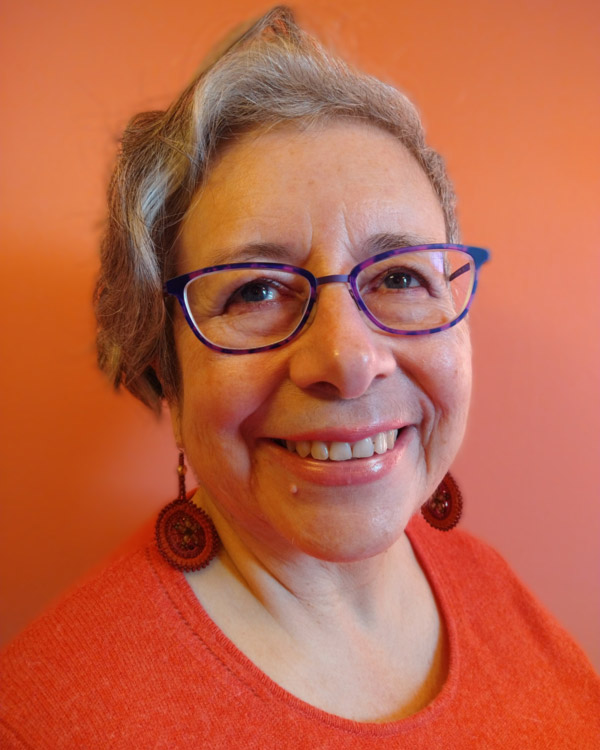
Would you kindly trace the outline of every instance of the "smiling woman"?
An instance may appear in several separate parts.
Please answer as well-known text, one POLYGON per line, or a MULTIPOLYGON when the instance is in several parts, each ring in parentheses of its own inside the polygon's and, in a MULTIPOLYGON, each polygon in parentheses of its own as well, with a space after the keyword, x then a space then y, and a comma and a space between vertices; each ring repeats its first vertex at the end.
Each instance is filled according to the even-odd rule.
MULTIPOLYGON (((319 566, 321 560, 351 561, 380 553, 399 537, 412 514, 440 483, 463 438, 470 391, 470 351, 467 328, 461 325, 434 336, 390 336, 370 323, 342 283, 321 287, 309 323, 287 346, 249 356, 227 357, 195 343, 194 330, 179 314, 174 319, 174 333, 183 391, 172 409, 176 437, 200 477, 204 506, 220 531, 246 537, 249 552, 262 559, 273 550, 288 559, 303 551, 319 566), (391 450, 379 450, 372 456, 342 464, 326 459, 333 442, 333 450, 393 430, 401 433, 391 450), (310 458, 284 451, 274 440, 311 444, 310 458), (292 481, 299 490, 292 496, 288 490, 292 481)), ((253 261, 262 262, 261 243, 280 248, 280 258, 320 277, 347 272, 376 247, 377 237, 407 235, 441 243, 446 239, 444 216, 432 185, 414 158, 396 138, 378 128, 351 120, 298 127, 288 124, 243 136, 214 164, 184 221, 178 245, 177 271, 188 273, 213 264, 214 254, 227 248, 234 263, 241 248, 256 247, 253 261)), ((243 314, 238 301, 217 316, 220 337, 233 325, 233 339, 247 348, 269 342, 261 336, 255 340, 256 317, 271 319, 274 300, 261 301, 259 309, 243 314), (250 316, 253 323, 238 325, 239 318, 250 316)), ((430 257, 426 249, 410 253, 413 260, 430 257)), ((439 294, 419 286, 434 305, 439 294)), ((212 324, 203 318, 203 328, 214 342, 212 324)))
POLYGON ((471 390, 471 343, 466 317, 488 251, 459 244, 452 192, 440 158, 425 145, 419 119, 404 95, 332 58, 298 28, 288 10, 277 7, 252 26, 198 75, 170 110, 135 117, 125 135, 111 189, 111 213, 96 296, 99 362, 110 378, 156 410, 166 398, 180 455, 180 496, 159 514, 154 537, 87 583, 25 632, 5 653, 3 675, 9 684, 1 736, 6 747, 188 747, 191 742, 221 748, 432 748, 506 748, 592 748, 599 737, 600 682, 576 645, 526 591, 495 552, 466 534, 452 530, 461 515, 461 494, 448 471, 464 437, 471 390), (186 459, 197 479, 197 489, 185 492, 186 459))

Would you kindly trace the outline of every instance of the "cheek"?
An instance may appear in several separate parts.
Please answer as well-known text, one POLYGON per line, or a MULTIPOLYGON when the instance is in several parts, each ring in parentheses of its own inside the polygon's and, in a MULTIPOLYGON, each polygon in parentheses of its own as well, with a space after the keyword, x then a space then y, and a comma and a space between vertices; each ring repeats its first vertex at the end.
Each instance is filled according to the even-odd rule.
POLYGON ((448 454, 445 459, 449 464, 453 461, 462 443, 466 428, 471 395, 472 377, 470 338, 466 327, 465 332, 460 338, 456 349, 448 364, 446 382, 447 398, 445 403, 447 411, 447 419, 448 427, 445 447, 448 454))
POLYGON ((207 445, 214 454, 225 449, 226 440, 228 451, 236 447, 236 442, 243 441, 247 424, 252 422, 252 417, 266 408, 278 378, 276 363, 259 355, 246 355, 232 356, 213 351, 183 333, 178 339, 177 349, 181 365, 182 383, 179 405, 180 419, 183 441, 192 438, 197 448, 207 445))
POLYGON ((421 390, 426 402, 424 412, 430 416, 426 421, 426 434, 425 439, 435 444, 447 446, 450 462, 458 449, 464 434, 470 401, 472 377, 470 336, 466 325, 460 331, 460 325, 449 331, 433 335, 441 338, 422 342, 423 347, 419 361, 421 390))
POLYGON ((440 398, 442 402, 450 412, 457 411, 457 416, 462 415, 468 410, 470 399, 472 379, 471 350, 470 338, 467 327, 462 330, 457 331, 451 346, 444 347, 442 351, 436 359, 437 380, 439 384, 440 398))
POLYGON ((218 361, 214 360, 211 352, 207 349, 207 353, 183 355, 180 359, 182 375, 182 387, 178 406, 181 441, 189 465, 199 484, 214 494, 226 495, 234 491, 235 481, 246 481, 251 469, 251 461, 241 436, 241 426, 254 407, 251 390, 244 379, 231 377, 235 367, 220 367, 218 361))

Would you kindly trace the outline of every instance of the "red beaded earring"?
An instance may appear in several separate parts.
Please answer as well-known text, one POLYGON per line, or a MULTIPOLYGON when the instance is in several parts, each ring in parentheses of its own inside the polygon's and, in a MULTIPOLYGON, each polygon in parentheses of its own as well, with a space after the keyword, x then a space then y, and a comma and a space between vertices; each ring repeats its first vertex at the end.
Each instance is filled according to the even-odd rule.
POLYGON ((460 490, 456 482, 450 473, 447 473, 442 481, 432 496, 421 506, 421 512, 426 521, 433 527, 441 531, 448 531, 455 527, 459 521, 462 513, 463 502, 460 490))
POLYGON ((190 572, 206 567, 217 553, 220 545, 220 540, 213 522, 206 513, 187 498, 185 480, 186 469, 183 451, 180 451, 178 468, 179 493, 178 498, 162 509, 157 519, 155 532, 158 548, 164 558, 172 567, 184 572, 190 572))

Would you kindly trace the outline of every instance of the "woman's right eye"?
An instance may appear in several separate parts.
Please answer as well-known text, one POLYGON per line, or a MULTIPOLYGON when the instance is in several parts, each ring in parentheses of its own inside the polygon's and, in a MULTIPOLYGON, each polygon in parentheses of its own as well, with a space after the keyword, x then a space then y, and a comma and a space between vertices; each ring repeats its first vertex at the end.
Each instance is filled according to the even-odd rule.
POLYGON ((275 298, 276 293, 272 283, 264 280, 256 280, 245 284, 236 291, 228 300, 229 304, 234 303, 256 303, 269 301, 275 298))

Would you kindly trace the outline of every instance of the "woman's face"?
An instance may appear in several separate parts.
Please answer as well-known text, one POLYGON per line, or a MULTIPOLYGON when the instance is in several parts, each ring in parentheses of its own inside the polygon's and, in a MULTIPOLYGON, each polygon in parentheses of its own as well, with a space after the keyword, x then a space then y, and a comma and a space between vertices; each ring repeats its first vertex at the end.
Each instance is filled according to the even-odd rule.
MULTIPOLYGON (((369 557, 388 548, 402 533, 409 518, 434 490, 453 460, 463 436, 469 401, 471 376, 469 333, 464 322, 445 332, 420 336, 393 336, 373 327, 356 307, 344 283, 321 287, 313 321, 298 338, 280 349, 247 355, 230 355, 213 351, 198 341, 178 310, 174 336, 182 374, 181 397, 172 409, 175 434, 200 482, 201 501, 223 532, 224 525, 246 544, 263 546, 278 555, 308 554, 324 560, 347 561, 369 557), (399 430, 394 446, 383 453, 343 461, 321 460, 287 449, 285 440, 319 446, 314 442, 355 444, 391 430, 399 430)), ((390 135, 368 124, 338 123, 302 131, 290 126, 244 136, 222 154, 192 205, 183 224, 178 257, 179 274, 207 266, 244 260, 275 261, 304 267, 317 276, 346 273, 361 260, 396 245, 446 242, 443 213, 427 178, 411 155, 390 135)))

